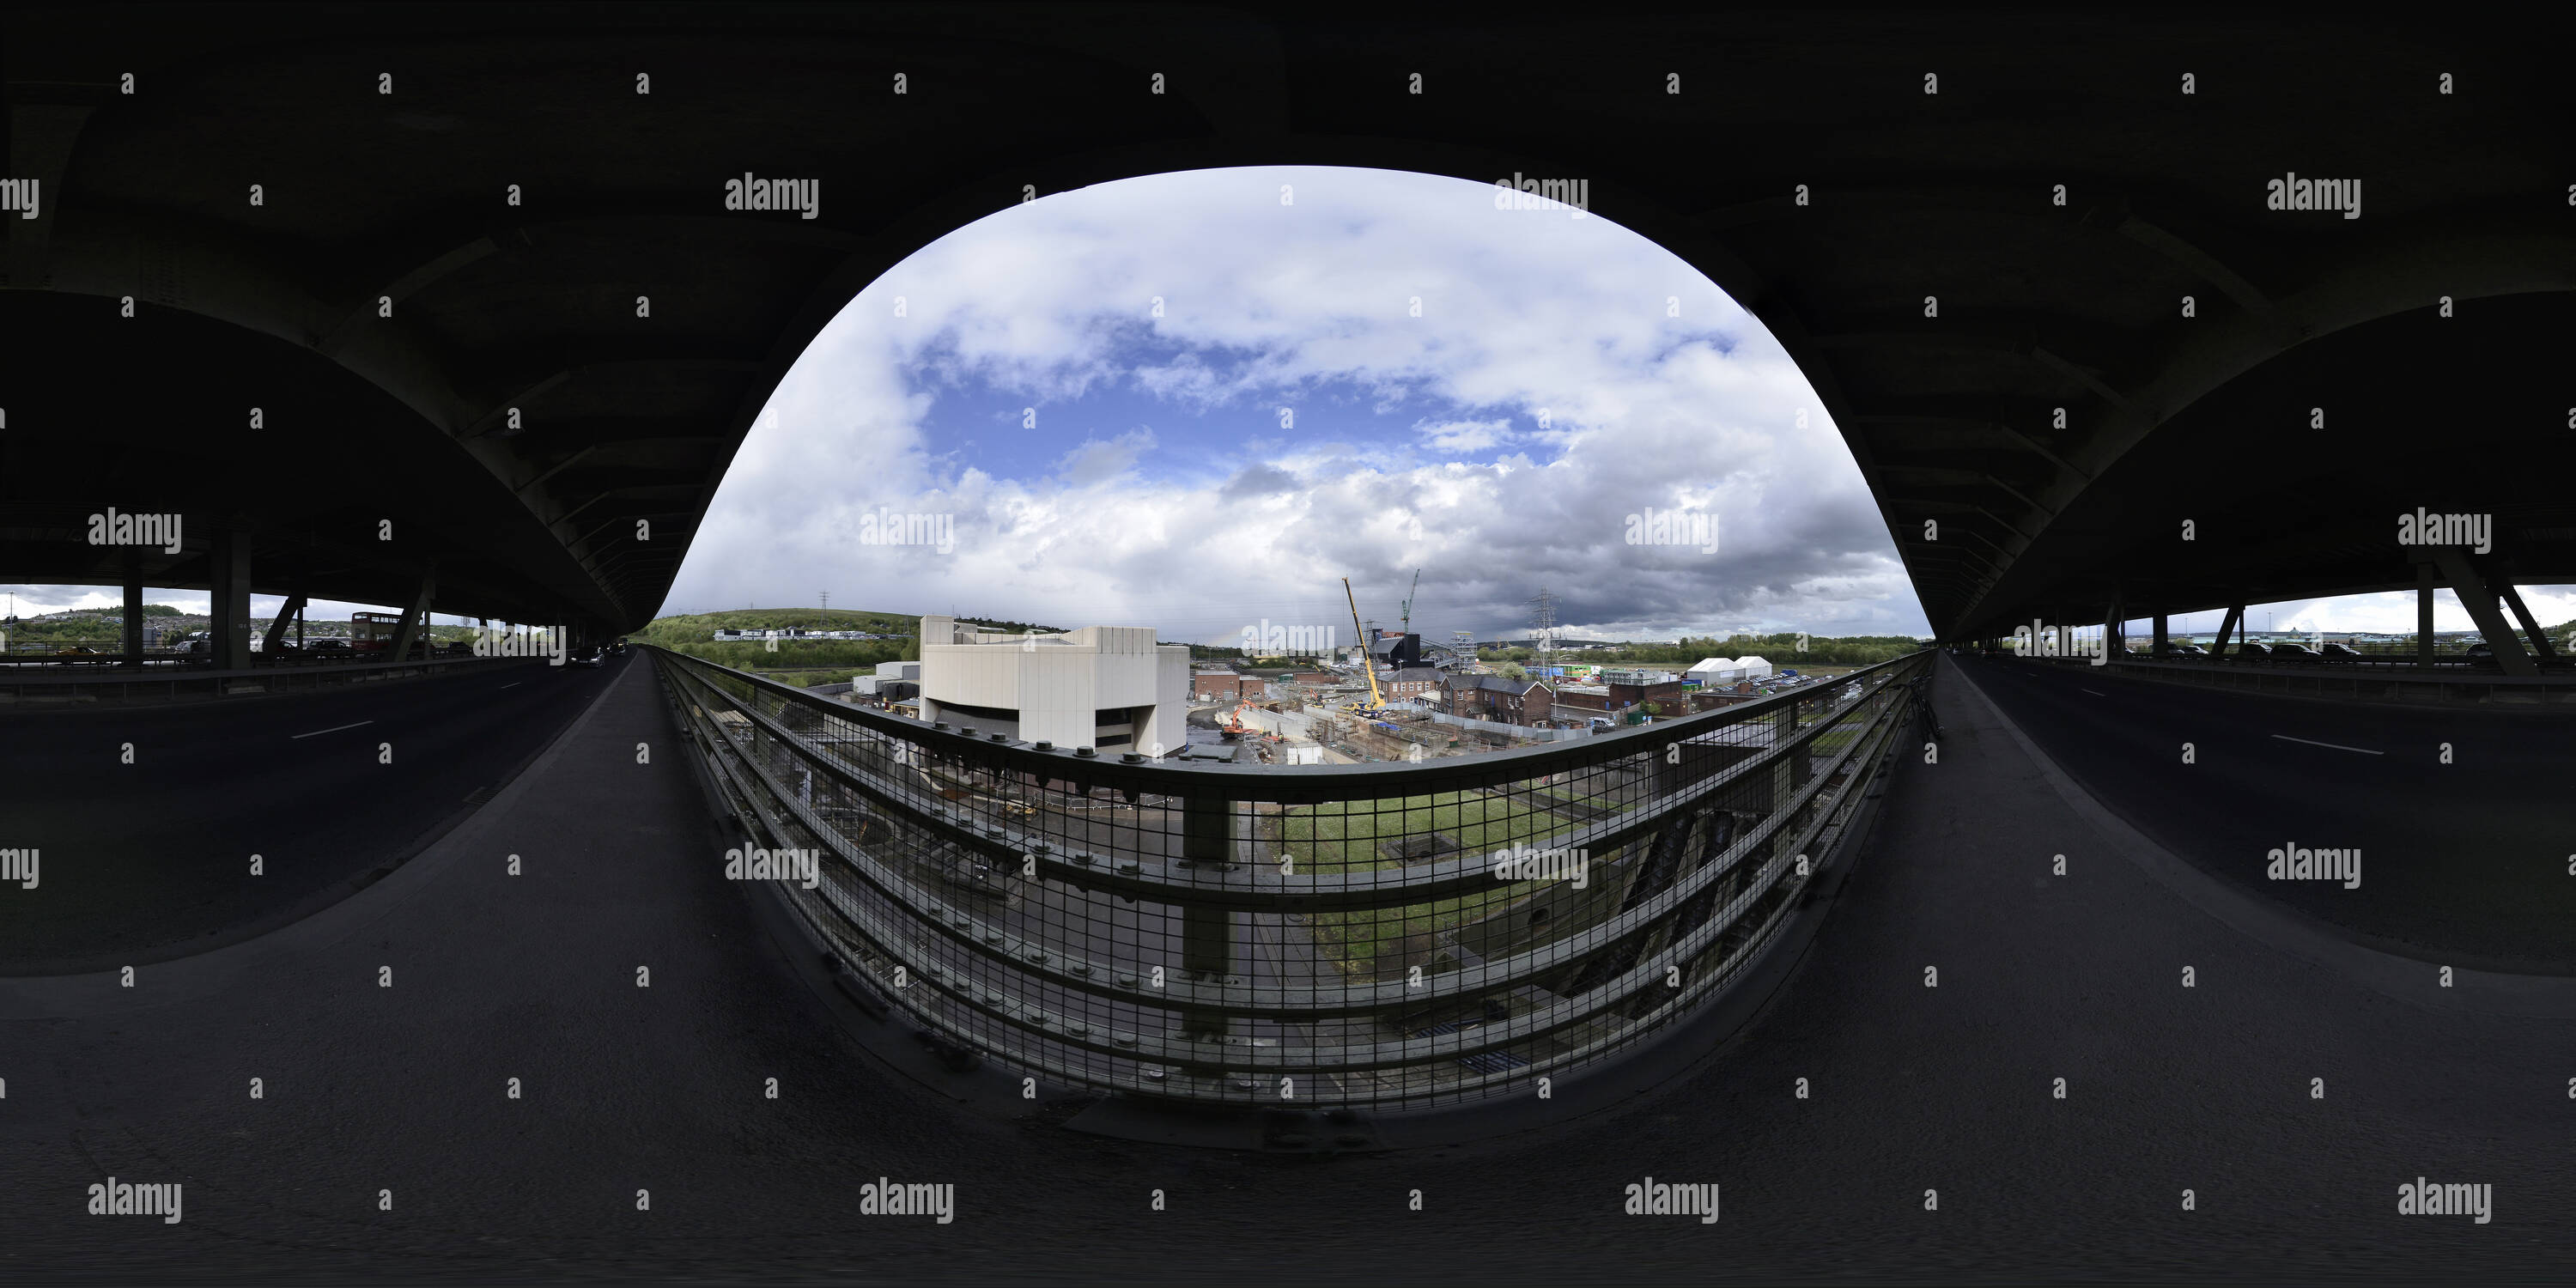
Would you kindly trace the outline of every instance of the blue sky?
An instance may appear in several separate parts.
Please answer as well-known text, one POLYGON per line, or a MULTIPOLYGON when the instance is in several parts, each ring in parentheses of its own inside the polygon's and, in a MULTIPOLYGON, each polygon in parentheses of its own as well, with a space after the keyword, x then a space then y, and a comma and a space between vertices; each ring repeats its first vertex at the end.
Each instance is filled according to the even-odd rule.
POLYGON ((738 458, 672 594, 669 611, 788 602, 969 613, 1073 625, 1152 624, 1166 637, 1220 642, 1256 622, 1349 627, 1339 579, 1351 577, 1366 615, 1392 624, 1414 569, 1422 569, 1415 628, 1520 633, 1543 586, 1573 632, 1646 638, 1754 627, 1828 634, 1922 632, 1925 622, 1855 465, 1802 378, 1763 329, 1686 263, 1621 227, 1566 211, 1495 211, 1490 186, 1397 172, 1305 168, 1202 171, 1100 185, 999 212, 929 246, 861 293, 790 372, 738 458), (868 545, 859 520, 876 509, 953 515, 952 551, 868 545), (1716 517, 1720 548, 1628 545, 1627 519, 1650 508, 1716 517))

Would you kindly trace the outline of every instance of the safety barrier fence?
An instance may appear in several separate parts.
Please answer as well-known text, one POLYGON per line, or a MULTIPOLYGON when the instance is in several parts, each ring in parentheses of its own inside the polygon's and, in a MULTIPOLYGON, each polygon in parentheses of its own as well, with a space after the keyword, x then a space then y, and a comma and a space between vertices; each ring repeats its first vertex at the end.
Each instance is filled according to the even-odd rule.
POLYGON ((1119 749, 1065 748, 862 709, 746 673, 654 648, 664 691, 742 837, 723 858, 732 876, 769 881, 848 968, 847 984, 876 1010, 900 1011, 957 1060, 992 1060, 1060 1084, 1174 1100, 1252 1105, 1426 1107, 1524 1091, 1657 1037, 1734 983, 1815 878, 1924 700, 1930 652, 1868 667, 1830 685, 1558 745, 1401 765, 1256 766, 1158 763, 1119 749))

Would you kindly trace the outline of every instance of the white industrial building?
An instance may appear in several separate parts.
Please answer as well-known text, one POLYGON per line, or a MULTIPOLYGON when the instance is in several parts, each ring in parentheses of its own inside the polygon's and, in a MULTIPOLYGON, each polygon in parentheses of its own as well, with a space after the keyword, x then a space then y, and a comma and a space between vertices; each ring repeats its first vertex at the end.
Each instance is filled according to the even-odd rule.
POLYGON ((1684 678, 1699 682, 1703 687, 1769 678, 1773 673, 1773 665, 1756 655, 1735 659, 1719 657, 1707 658, 1689 668, 1684 678))
POLYGON ((1059 634, 1020 634, 983 631, 946 616, 928 616, 921 619, 919 718, 1061 747, 1173 754, 1184 747, 1190 661, 1186 645, 1158 645, 1152 627, 1087 627, 1059 634))

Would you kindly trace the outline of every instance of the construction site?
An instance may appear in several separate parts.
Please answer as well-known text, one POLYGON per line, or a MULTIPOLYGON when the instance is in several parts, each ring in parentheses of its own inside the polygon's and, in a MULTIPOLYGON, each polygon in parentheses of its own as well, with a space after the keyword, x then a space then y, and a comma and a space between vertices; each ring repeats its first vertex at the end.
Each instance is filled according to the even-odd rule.
POLYGON ((1551 700, 1530 721, 1482 718, 1492 712, 1462 701, 1455 691, 1513 684, 1476 662, 1469 633, 1458 632, 1452 646, 1426 646, 1410 627, 1420 576, 1418 569, 1399 613, 1399 630, 1385 631, 1363 623, 1349 580, 1341 579, 1354 635, 1363 644, 1345 657, 1325 657, 1312 669, 1201 664, 1193 671, 1190 757, 1264 764, 1335 764, 1418 761, 1531 746, 1588 736, 1600 722, 1555 720, 1551 692, 1544 684, 1523 684, 1518 692, 1547 691, 1551 700), (1210 743, 1197 730, 1215 734, 1210 743))

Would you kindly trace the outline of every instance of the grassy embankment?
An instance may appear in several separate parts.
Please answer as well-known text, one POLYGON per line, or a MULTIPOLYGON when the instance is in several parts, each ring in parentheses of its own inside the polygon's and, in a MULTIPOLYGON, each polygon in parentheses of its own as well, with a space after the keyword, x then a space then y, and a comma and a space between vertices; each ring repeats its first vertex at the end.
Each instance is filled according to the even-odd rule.
MULTIPOLYGON (((1474 794, 1443 793, 1431 796, 1292 807, 1280 819, 1283 849, 1296 857, 1296 871, 1321 875, 1401 867, 1379 849, 1380 842, 1431 831, 1447 832, 1462 848, 1448 857, 1492 855, 1518 841, 1524 842, 1566 826, 1563 819, 1504 799, 1474 794)), ((1407 935, 1426 935, 1486 916, 1538 887, 1536 882, 1512 883, 1426 905, 1314 914, 1310 923, 1318 948, 1346 974, 1368 979, 1401 968, 1407 935)))
MULTIPOLYGON (((919 615, 863 610, 788 608, 731 610, 656 618, 629 638, 803 687, 840 681, 871 671, 881 662, 919 659, 919 615), (870 641, 828 640, 800 641, 720 642, 712 638, 717 630, 801 630, 845 630, 904 635, 903 639, 870 641)), ((997 630, 1046 632, 1058 628, 1022 623, 960 618, 997 630)))

